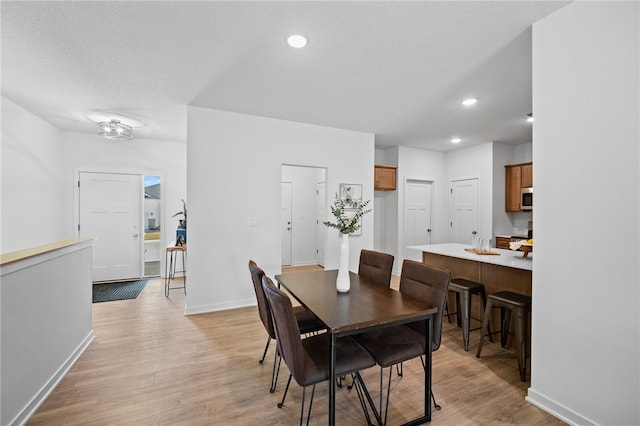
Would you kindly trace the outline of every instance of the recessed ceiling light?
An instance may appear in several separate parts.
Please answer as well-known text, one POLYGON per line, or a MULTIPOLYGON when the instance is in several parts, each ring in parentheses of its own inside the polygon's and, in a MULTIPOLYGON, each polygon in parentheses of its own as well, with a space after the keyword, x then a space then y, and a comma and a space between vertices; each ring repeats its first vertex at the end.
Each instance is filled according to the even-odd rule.
POLYGON ((308 42, 307 38, 305 36, 298 34, 292 34, 294 35, 290 35, 287 39, 287 44, 292 47, 295 48, 301 48, 306 46, 308 42))
POLYGON ((463 105, 468 106, 474 105, 478 100, 478 98, 467 98, 462 101, 462 103, 463 105))
POLYGON ((453 143, 457 143, 461 142, 462 139, 458 137, 455 137, 450 139, 450 141, 453 143))
POLYGON ((533 119, 532 113, 529 113, 528 112, 526 121, 529 123, 535 122, 534 121, 534 117, 533 119))

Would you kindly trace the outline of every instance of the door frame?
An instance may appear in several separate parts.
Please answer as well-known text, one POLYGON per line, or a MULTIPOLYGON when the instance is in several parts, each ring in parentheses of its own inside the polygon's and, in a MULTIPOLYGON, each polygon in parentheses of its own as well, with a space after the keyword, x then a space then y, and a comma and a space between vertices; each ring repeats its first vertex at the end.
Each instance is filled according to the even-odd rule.
MULTIPOLYGON (((139 228, 144 234, 144 176, 159 176, 161 184, 160 190, 161 196, 161 223, 163 227, 161 233, 161 254, 167 245, 165 242, 167 234, 166 230, 164 226, 167 222, 165 207, 166 206, 165 191, 165 181, 164 172, 160 171, 148 170, 140 171, 140 169, 133 170, 129 169, 117 169, 106 166, 104 167, 74 167, 73 192, 73 234, 76 238, 80 236, 80 232, 78 228, 80 217, 80 192, 78 184, 80 177, 80 173, 126 174, 133 175, 139 175, 141 182, 140 215, 138 223, 139 228)), ((140 270, 144 274, 144 237, 140 239, 139 248, 141 255, 141 261, 140 270)), ((160 266, 161 274, 165 269, 165 256, 160 255, 160 266)))
MULTIPOLYGON (((434 201, 434 192, 435 182, 433 179, 413 178, 409 178, 405 178, 403 183, 402 206, 402 231, 400 240, 402 249, 401 253, 400 265, 405 258, 405 251, 407 246, 405 237, 406 229, 406 225, 405 221, 407 197, 406 192, 407 185, 411 182, 417 182, 431 185, 430 199, 428 200, 429 204, 429 216, 430 222, 429 227, 432 228, 433 221, 434 201)), ((434 236, 431 232, 430 239, 434 236)))
MULTIPOLYGON (((481 195, 482 188, 481 187, 481 177, 477 176, 471 176, 452 178, 449 179, 448 210, 448 223, 452 223, 455 215, 454 212, 454 207, 452 201, 452 191, 454 182, 475 180, 477 189, 476 196, 476 207, 477 213, 476 217, 477 221, 476 231, 480 237, 483 231, 480 213, 481 195)), ((453 238, 453 226, 448 226, 448 241, 451 242, 453 238)))

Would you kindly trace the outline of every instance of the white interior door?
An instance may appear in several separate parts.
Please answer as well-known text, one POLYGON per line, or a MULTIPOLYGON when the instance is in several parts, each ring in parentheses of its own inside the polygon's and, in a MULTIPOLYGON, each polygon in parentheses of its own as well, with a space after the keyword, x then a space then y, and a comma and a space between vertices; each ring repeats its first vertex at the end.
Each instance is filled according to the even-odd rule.
POLYGON ((293 186, 292 182, 282 182, 281 201, 281 226, 282 266, 290 266, 292 263, 292 198, 293 186))
POLYGON ((319 182, 316 187, 316 230, 315 234, 316 256, 316 263, 319 265, 324 267, 324 245, 327 227, 323 223, 326 219, 326 182, 319 182))
POLYGON ((451 217, 450 224, 450 242, 454 243, 471 244, 472 235, 477 235, 479 222, 478 213, 478 178, 451 181, 450 194, 451 217))
POLYGON ((404 258, 414 260, 421 261, 421 252, 406 249, 406 246, 431 244, 431 237, 432 183, 428 181, 411 180, 407 180, 405 184, 404 193, 404 245, 405 249, 404 258))
POLYGON ((93 248, 92 281, 105 281, 138 278, 142 276, 141 216, 142 194, 141 175, 100 173, 80 172, 79 177, 79 236, 84 237, 96 237, 93 248))

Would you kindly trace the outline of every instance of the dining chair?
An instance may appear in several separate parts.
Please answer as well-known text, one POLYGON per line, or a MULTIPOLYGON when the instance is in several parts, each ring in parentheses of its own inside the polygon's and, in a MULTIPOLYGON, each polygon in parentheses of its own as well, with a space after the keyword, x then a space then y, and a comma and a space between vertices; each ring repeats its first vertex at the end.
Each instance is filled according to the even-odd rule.
MULTIPOLYGON (((303 389, 300 417, 300 426, 303 422, 304 415, 306 387, 312 386, 311 394, 307 416, 307 426, 309 422, 315 389, 315 384, 330 380, 330 362, 331 338, 329 333, 322 333, 302 339, 291 301, 287 295, 275 286, 269 277, 263 276, 262 283, 264 292, 269 303, 277 338, 276 341, 282 357, 290 371, 290 375, 281 401, 278 405, 279 409, 283 407, 292 377, 303 389)), ((371 355, 350 336, 335 339, 335 376, 351 374, 354 380, 359 400, 368 424, 372 424, 368 412, 363 393, 370 401, 368 392, 359 371, 375 366, 375 362, 371 355)))
MULTIPOLYGON (((271 340, 276 338, 275 331, 269 305, 263 290, 262 283, 262 279, 265 275, 264 271, 257 265, 255 261, 250 260, 248 264, 257 301, 259 316, 268 335, 264 351, 259 363, 263 363, 267 353, 271 340)), ((309 310, 301 306, 297 306, 294 308, 294 314, 300 330, 304 335, 326 329, 309 310)), ((272 394, 275 390, 280 364, 280 359, 277 349, 274 356, 274 361, 270 391, 272 394)))
POLYGON ((358 274, 359 275, 379 284, 389 287, 391 282, 391 278, 394 259, 393 255, 376 251, 362 249, 360 255, 358 274))
MULTIPOLYGON (((380 367, 380 390, 379 411, 385 425, 387 418, 392 368, 394 365, 401 366, 403 362, 415 358, 421 358, 423 367, 427 368, 422 357, 425 352, 425 321, 421 321, 403 325, 374 330, 355 336, 356 340, 371 353, 376 362, 380 367), (383 408, 383 372, 385 368, 389 368, 388 380, 386 392, 386 401, 383 408)), ((437 307, 437 312, 432 319, 432 351, 437 351, 441 343, 443 310, 448 292, 448 288, 451 275, 450 271, 410 260, 404 260, 400 279, 399 292, 437 307)), ((437 409, 440 409, 432 393, 431 397, 437 409)))

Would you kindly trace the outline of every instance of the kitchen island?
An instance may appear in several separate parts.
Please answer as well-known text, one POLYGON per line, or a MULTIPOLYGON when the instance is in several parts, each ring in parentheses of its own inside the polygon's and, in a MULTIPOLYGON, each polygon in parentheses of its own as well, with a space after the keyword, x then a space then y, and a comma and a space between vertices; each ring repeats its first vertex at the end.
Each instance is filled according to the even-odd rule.
MULTIPOLYGON (((492 248, 491 251, 497 253, 496 255, 480 255, 464 250, 472 247, 464 244, 447 243, 449 244, 440 244, 412 246, 407 247, 422 252, 422 260, 426 264, 451 270, 452 278, 463 278, 484 284, 487 294, 505 290, 532 296, 532 280, 533 252, 524 259, 522 251, 516 251, 492 248)), ((479 297, 473 297, 472 312, 472 318, 481 319, 483 311, 479 297)), ((499 318, 499 311, 494 309, 492 324, 498 330, 499 318)), ((455 311, 455 301, 450 295, 449 304, 451 312, 455 311)))

